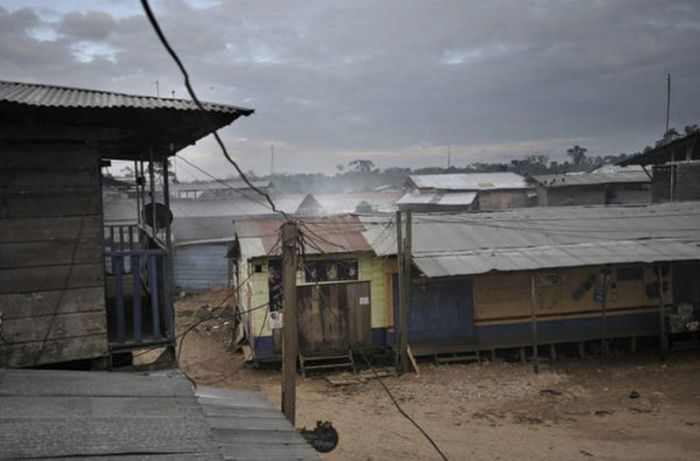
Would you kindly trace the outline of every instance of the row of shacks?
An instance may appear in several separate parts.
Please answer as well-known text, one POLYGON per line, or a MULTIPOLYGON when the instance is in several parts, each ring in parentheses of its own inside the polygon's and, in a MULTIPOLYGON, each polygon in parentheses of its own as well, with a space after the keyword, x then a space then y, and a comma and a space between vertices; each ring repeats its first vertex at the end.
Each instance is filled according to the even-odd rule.
MULTIPOLYGON (((700 202, 690 202, 621 207, 528 208, 485 213, 413 214, 412 282, 408 341, 415 355, 434 355, 532 346, 533 342, 544 345, 626 338, 631 339, 660 336, 662 317, 668 335, 695 329, 700 318, 700 202)), ((346 350, 379 350, 393 347, 398 326, 398 296, 395 219, 391 214, 329 217, 302 220, 301 229, 308 240, 297 275, 300 352, 309 355, 346 350)), ((279 358, 281 350, 281 266, 278 230, 281 218, 237 220, 236 239, 229 252, 234 276, 230 284, 237 288, 243 314, 238 338, 249 358, 260 360, 279 358)))

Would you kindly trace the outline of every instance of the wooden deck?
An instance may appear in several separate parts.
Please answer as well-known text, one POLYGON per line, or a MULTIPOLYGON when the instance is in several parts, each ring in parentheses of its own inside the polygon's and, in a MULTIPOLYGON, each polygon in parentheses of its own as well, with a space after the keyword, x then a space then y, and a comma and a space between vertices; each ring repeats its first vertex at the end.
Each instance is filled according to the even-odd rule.
POLYGON ((320 460, 317 455, 276 408, 258 392, 204 388, 195 389, 181 372, 176 370, 149 374, 39 370, 0 370, 0 459, 57 459, 89 457, 126 460, 145 459, 172 460, 320 460))

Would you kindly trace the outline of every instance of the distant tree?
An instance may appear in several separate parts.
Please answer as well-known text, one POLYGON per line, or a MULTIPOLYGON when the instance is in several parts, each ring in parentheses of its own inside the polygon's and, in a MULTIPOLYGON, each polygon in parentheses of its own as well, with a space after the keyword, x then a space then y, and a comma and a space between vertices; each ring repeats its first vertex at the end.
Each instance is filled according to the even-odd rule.
POLYGON ((345 168, 345 166, 341 164, 335 165, 338 172, 338 174, 342 174, 344 172, 345 168))
POLYGON ((659 147, 669 143, 683 136, 674 128, 670 128, 664 135, 660 140, 656 141, 655 146, 659 147))
POLYGON ((374 163, 370 160, 364 159, 357 159, 359 160, 354 160, 348 163, 348 166, 354 170, 361 173, 367 173, 372 171, 375 167, 374 163))
POLYGON ((700 126, 699 128, 697 124, 691 124, 693 125, 688 125, 684 127, 685 136, 686 135, 688 135, 700 132, 700 126))
POLYGON ((566 154, 570 157, 572 161, 575 166, 581 166, 585 165, 586 161, 586 155, 587 149, 577 145, 575 145, 571 148, 567 149, 566 154))

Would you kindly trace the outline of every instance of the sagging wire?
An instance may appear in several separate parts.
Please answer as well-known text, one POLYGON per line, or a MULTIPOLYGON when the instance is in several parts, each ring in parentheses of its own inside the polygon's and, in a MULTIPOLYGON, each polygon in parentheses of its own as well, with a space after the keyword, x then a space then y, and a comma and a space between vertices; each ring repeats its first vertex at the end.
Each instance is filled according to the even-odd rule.
POLYGON ((412 424, 426 439, 444 461, 449 461, 447 457, 430 435, 402 408, 388 387, 374 367, 371 364, 369 360, 363 351, 359 350, 357 352, 361 355, 365 363, 372 371, 376 379, 380 384, 400 414, 412 424))
POLYGON ((148 0, 141 0, 141 4, 148 19, 158 38, 178 67, 184 78, 184 83, 189 94, 193 101, 200 110, 200 113, 210 129, 224 156, 228 161, 232 165, 249 188, 266 199, 273 211, 282 215, 285 219, 289 219, 288 215, 282 210, 278 209, 269 194, 254 186, 237 163, 229 154, 226 147, 210 119, 205 108, 198 98, 191 84, 189 74, 183 63, 165 36, 149 4, 148 0))

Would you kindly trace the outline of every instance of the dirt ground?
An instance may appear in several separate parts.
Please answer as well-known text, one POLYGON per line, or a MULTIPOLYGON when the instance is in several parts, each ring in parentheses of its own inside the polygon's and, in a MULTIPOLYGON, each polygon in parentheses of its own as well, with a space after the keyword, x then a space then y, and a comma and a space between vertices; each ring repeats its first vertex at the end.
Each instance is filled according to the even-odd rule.
MULTIPOLYGON (((405 410, 431 435, 450 460, 570 460, 583 459, 622 460, 700 460, 700 354, 696 352, 672 353, 665 364, 660 363, 657 356, 649 353, 627 354, 604 358, 566 358, 544 366, 538 375, 529 366, 498 361, 486 364, 444 365, 421 364, 421 373, 383 379, 405 410), (637 391, 639 398, 630 398, 631 391, 637 391)), ((316 420, 330 420, 340 433, 340 443, 332 453, 321 456, 326 461, 354 460, 434 460, 439 458, 420 433, 399 414, 376 380, 342 387, 331 386, 324 378, 299 378, 297 394, 297 426, 313 426, 316 420)), ((186 337, 182 350, 181 365, 195 382, 209 385, 260 390, 276 404, 280 399, 280 373, 275 370, 255 369, 244 363, 241 355, 228 352, 229 333, 222 319, 203 324, 186 337)), ((201 296, 185 298, 176 304, 180 331, 207 311, 205 305, 216 306, 225 295, 225 291, 215 291, 201 296)))

